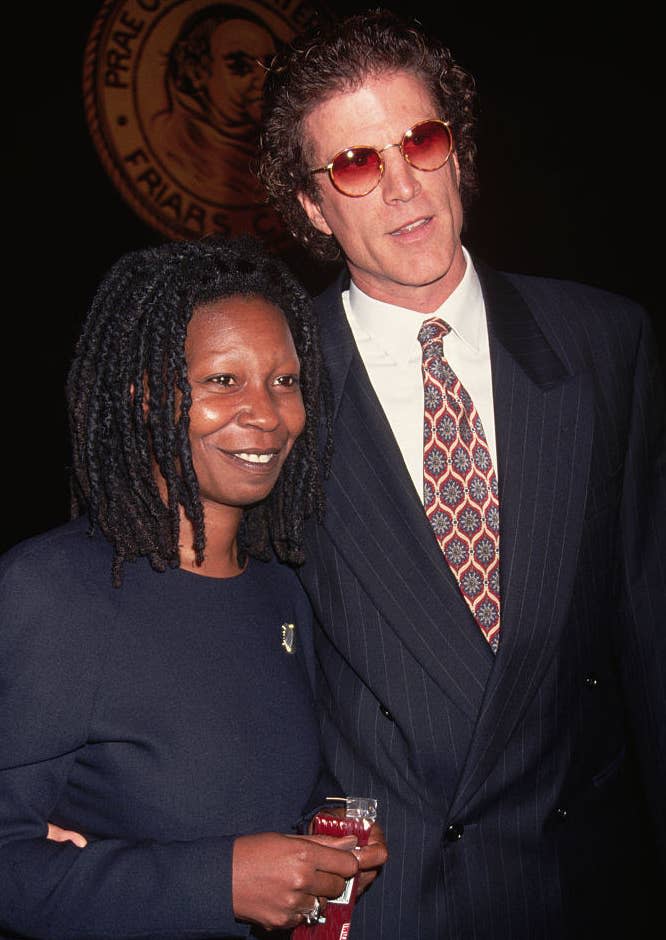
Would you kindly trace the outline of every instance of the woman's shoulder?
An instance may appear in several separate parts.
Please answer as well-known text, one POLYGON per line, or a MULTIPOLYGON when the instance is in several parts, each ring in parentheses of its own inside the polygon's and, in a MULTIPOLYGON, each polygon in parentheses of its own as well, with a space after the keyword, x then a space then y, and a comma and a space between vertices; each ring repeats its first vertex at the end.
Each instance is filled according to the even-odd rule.
POLYGON ((66 753, 85 742, 87 725, 98 684, 106 664, 105 655, 115 619, 115 602, 111 578, 111 548, 101 535, 89 536, 86 520, 77 520, 25 540, 8 550, 0 559, 0 682, 7 719, 0 727, 5 753, 11 753, 14 761, 27 763, 43 757, 44 753, 66 753))
POLYGON ((4 578, 10 574, 14 576, 39 577, 43 580, 54 576, 61 577, 66 581, 84 569, 89 570, 106 566, 109 579, 112 556, 112 547, 100 533, 90 534, 88 520, 82 517, 21 541, 6 551, 0 559, 0 576, 4 578))
POLYGON ((73 612, 113 605, 112 568, 113 549, 101 533, 90 534, 87 519, 80 518, 22 541, 5 552, 0 559, 0 601, 5 611, 21 612, 45 615, 50 609, 55 619, 58 611, 67 611, 70 618, 73 612))
POLYGON ((293 610, 297 611, 301 619, 305 618, 310 619, 311 611, 309 600, 295 568, 272 557, 268 562, 250 558, 244 589, 261 594, 282 608, 288 607, 293 610))
POLYGON ((287 592, 296 596, 304 595, 304 591, 297 573, 293 567, 276 559, 274 556, 269 561, 264 561, 254 558, 250 558, 247 571, 249 576, 248 580, 278 591, 282 593, 287 592))

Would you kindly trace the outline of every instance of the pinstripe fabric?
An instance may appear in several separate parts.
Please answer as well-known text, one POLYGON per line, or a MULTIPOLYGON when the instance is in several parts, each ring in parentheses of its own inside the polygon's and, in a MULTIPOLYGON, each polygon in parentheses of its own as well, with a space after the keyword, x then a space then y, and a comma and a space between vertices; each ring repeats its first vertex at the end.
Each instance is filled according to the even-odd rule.
MULTIPOLYGON (((496 660, 478 630, 441 555, 343 318, 339 284, 317 301, 335 398, 335 452, 325 522, 308 530, 308 560, 301 573, 319 620, 320 697, 325 748, 334 773, 347 790, 378 797, 391 857, 380 877, 356 907, 354 940, 461 938, 485 940, 617 936, 627 910, 634 930, 650 904, 648 863, 653 842, 666 843, 666 825, 659 795, 666 790, 666 528, 663 384, 652 361, 646 320, 638 308, 621 298, 568 283, 495 274, 480 266, 489 317, 502 518, 502 641, 496 660)), ((653 866, 653 884, 663 870, 653 866)))

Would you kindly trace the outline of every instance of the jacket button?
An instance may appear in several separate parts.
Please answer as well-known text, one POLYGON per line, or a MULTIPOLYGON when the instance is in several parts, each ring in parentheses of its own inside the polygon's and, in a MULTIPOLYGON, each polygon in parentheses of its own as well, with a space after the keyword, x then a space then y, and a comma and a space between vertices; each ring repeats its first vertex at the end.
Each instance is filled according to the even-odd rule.
POLYGON ((567 809, 563 807, 558 807, 554 812, 555 817, 559 822, 563 822, 567 820, 568 813, 567 809))
POLYGON ((384 705, 380 705, 379 708, 381 714, 388 720, 392 722, 395 720, 390 712, 384 705))
POLYGON ((464 830, 464 825, 455 823, 449 826, 446 831, 445 836, 446 840, 450 842, 454 842, 458 841, 462 838, 464 830))
POLYGON ((598 679, 593 673, 585 677, 584 682, 585 686, 590 689, 593 689, 598 686, 598 679))

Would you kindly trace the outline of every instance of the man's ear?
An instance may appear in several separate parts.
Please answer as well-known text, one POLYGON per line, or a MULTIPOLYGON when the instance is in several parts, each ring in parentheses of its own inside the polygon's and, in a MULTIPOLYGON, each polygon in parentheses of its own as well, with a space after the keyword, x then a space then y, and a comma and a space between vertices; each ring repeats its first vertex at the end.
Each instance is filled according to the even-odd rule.
POLYGON ((457 185, 460 190, 460 169, 459 162, 456 151, 454 149, 451 156, 453 162, 457 185))
POLYGON ((319 231, 330 237, 333 233, 324 216, 318 203, 314 202, 314 200, 304 192, 300 192, 296 195, 300 203, 313 226, 319 231))

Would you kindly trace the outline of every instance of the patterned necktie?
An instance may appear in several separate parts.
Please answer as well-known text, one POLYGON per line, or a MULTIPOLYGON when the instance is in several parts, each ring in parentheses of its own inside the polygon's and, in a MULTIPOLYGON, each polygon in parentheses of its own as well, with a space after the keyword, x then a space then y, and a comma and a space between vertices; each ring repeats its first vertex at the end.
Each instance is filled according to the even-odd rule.
POLYGON ((497 480, 480 418, 471 399, 444 356, 442 339, 450 332, 449 324, 434 317, 424 322, 418 334, 423 353, 422 366, 424 385, 424 506, 437 540, 476 621, 494 652, 498 649, 500 626, 499 561, 499 509, 497 480))

